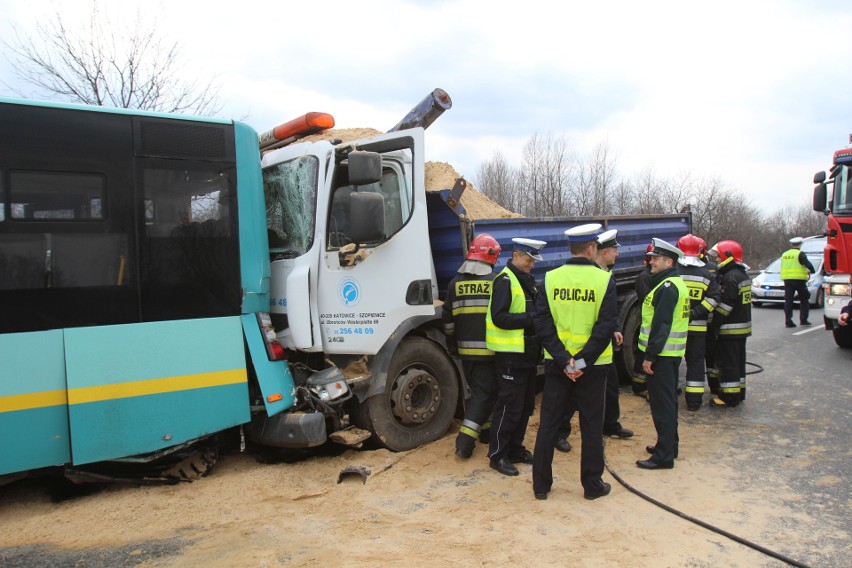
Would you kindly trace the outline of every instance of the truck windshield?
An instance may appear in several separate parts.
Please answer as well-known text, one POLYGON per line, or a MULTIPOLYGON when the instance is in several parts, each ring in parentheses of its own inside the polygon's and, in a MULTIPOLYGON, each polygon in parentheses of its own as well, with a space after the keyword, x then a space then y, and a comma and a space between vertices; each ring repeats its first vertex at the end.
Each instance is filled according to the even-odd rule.
POLYGON ((293 257, 300 256, 308 251, 313 243, 317 188, 318 160, 313 156, 304 156, 295 159, 270 166, 263 169, 263 180, 266 204, 266 212, 270 251, 271 255, 293 257))
POLYGON ((852 187, 849 186, 852 181, 850 178, 848 166, 841 166, 834 179, 833 202, 832 212, 841 215, 852 215, 852 187))

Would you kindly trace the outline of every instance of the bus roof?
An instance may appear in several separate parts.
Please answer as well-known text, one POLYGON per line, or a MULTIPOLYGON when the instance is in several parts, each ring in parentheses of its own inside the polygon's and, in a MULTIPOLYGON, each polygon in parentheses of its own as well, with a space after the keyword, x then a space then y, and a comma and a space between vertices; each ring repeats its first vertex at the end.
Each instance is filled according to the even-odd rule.
POLYGON ((0 97, 0 104, 9 104, 31 106, 72 110, 76 110, 133 116, 140 116, 175 119, 182 120, 189 120, 197 122, 206 122, 216 124, 232 124, 234 120, 179 114, 174 114, 163 112, 146 111, 142 110, 61 102, 24 99, 4 97, 0 97))

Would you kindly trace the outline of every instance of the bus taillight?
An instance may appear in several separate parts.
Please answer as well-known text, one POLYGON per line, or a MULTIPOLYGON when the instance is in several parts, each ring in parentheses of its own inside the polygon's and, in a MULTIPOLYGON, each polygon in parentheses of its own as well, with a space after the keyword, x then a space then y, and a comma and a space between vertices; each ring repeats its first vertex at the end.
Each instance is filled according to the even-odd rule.
POLYGON ((272 324, 270 315, 267 313, 258 313, 257 318, 269 360, 274 361, 282 360, 286 359, 286 353, 284 348, 277 339, 276 332, 272 324))

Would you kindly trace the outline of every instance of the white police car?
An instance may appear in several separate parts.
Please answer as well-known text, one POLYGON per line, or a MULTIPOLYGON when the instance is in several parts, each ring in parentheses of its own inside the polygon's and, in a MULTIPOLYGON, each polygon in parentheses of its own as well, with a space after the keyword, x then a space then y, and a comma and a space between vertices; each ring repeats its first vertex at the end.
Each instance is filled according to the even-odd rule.
MULTIPOLYGON (((752 304, 757 307, 765 303, 784 303, 784 284, 780 277, 781 261, 780 256, 757 276, 752 279, 752 304)), ((823 251, 826 244, 826 239, 823 235, 804 238, 801 249, 807 255, 808 259, 817 271, 811 275, 807 283, 810 296, 810 304, 820 308, 824 305, 824 292, 822 288, 823 278, 823 251)))

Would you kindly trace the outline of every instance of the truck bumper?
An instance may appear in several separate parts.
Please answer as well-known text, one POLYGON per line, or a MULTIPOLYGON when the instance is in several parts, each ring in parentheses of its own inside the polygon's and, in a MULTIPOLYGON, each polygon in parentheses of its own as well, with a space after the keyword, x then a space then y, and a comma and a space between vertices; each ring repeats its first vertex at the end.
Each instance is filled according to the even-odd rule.
POLYGON ((326 442, 327 434, 324 414, 318 412, 306 413, 295 412, 291 413, 284 412, 271 417, 265 416, 256 416, 248 427, 247 436, 252 441, 267 446, 283 448, 306 448, 318 446, 326 442))

